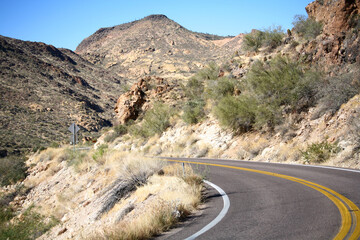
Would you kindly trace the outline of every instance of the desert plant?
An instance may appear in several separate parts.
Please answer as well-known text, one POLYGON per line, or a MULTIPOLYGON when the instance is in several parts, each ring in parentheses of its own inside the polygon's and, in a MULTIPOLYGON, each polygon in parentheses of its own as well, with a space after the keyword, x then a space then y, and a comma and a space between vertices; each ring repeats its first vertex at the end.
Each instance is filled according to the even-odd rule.
POLYGON ((194 78, 201 80, 214 80, 218 78, 220 68, 219 67, 215 62, 210 62, 209 64, 195 74, 194 78))
POLYGON ((270 47, 272 49, 277 47, 281 45, 282 44, 282 40, 285 35, 283 30, 281 26, 273 26, 275 27, 271 27, 265 30, 264 31, 264 36, 263 45, 270 47))
POLYGON ((100 162, 99 161, 103 156, 108 148, 109 147, 105 144, 103 144, 99 146, 93 154, 92 156, 93 160, 95 160, 96 162, 100 162))
POLYGON ((209 81, 206 83, 206 87, 205 91, 206 93, 206 97, 207 97, 214 100, 218 100, 227 95, 233 95, 236 88, 238 84, 236 80, 231 78, 222 77, 215 80, 209 81))
POLYGON ((183 107, 183 113, 181 117, 185 123, 190 124, 195 124, 199 122, 205 117, 205 112, 204 110, 205 102, 201 99, 197 100, 191 100, 186 102, 183 107))
POLYGON ((45 223, 43 216, 35 212, 31 206, 22 214, 22 219, 16 219, 10 223, 8 221, 0 223, 0 239, 9 239, 20 240, 35 239, 39 237, 59 222, 53 218, 45 223))
POLYGON ((17 181, 22 180, 27 176, 26 172, 27 168, 25 164, 25 158, 21 156, 12 155, 4 158, 0 158, 0 186, 4 186, 16 183, 17 181))
POLYGON ((150 137, 155 135, 156 134, 160 134, 167 129, 170 125, 170 118, 173 114, 173 112, 167 105, 163 103, 159 102, 155 103, 152 109, 148 110, 145 114, 142 122, 141 125, 133 125, 129 128, 130 134, 140 137, 150 137))
POLYGON ((255 119, 255 115, 253 109, 255 107, 255 103, 252 98, 249 98, 245 96, 237 97, 232 96, 228 95, 221 99, 219 103, 215 106, 214 111, 215 116, 219 119, 221 125, 231 128, 234 132, 245 132, 251 129, 255 119))
POLYGON ((358 81, 354 81, 355 77, 357 73, 351 72, 346 74, 342 74, 334 77, 328 77, 323 81, 318 83, 317 88, 317 92, 316 96, 317 106, 316 110, 311 118, 315 119, 321 116, 327 112, 334 114, 340 107, 354 96, 359 93, 360 89, 360 85, 358 81))
POLYGON ((204 86, 203 81, 196 78, 197 77, 193 77, 189 79, 185 86, 182 87, 185 94, 189 99, 198 99, 202 98, 202 95, 204 91, 204 86))
POLYGON ((302 37, 308 40, 314 39, 315 38, 321 33, 323 26, 323 24, 311 18, 306 18, 306 16, 302 15, 297 15, 294 17, 293 26, 293 30, 297 33, 302 37))
POLYGON ((307 146, 306 150, 301 152, 303 158, 306 163, 321 163, 326 161, 333 155, 339 152, 341 150, 340 149, 337 145, 337 143, 330 143, 326 140, 325 140, 321 142, 312 143, 312 144, 307 146))
POLYGON ((110 134, 107 135, 104 139, 105 142, 110 143, 112 142, 117 138, 127 133, 128 129, 127 130, 127 126, 119 124, 119 125, 114 126, 113 129, 114 131, 110 134))
POLYGON ((244 35, 242 46, 245 51, 253 51, 257 52, 259 49, 263 44, 265 37, 265 36, 264 32, 258 30, 254 30, 250 33, 244 35))

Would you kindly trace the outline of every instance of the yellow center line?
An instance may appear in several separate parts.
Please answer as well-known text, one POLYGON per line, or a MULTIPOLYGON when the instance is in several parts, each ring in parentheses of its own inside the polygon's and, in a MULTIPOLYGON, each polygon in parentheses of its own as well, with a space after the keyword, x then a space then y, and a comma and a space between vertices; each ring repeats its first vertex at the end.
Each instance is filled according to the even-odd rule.
POLYGON ((300 183, 313 189, 320 192, 330 199, 337 207, 340 213, 342 219, 342 223, 340 229, 338 233, 333 239, 344 239, 348 234, 352 225, 351 210, 354 214, 354 225, 355 223, 354 231, 348 239, 353 240, 360 238, 360 212, 358 207, 354 203, 344 196, 327 187, 318 184, 302 179, 294 177, 276 173, 253 169, 239 167, 226 165, 208 163, 194 162, 187 161, 173 160, 168 159, 167 161, 178 162, 182 162, 195 164, 212 166, 228 168, 257 173, 268 175, 281 178, 300 183), (348 206, 350 209, 349 211, 348 206))

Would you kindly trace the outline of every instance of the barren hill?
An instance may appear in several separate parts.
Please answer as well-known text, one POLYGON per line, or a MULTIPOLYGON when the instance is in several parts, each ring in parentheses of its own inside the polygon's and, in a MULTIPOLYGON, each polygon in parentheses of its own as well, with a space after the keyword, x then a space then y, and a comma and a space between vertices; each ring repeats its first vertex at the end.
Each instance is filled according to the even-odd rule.
POLYGON ((218 59, 221 55, 217 51, 220 47, 212 42, 215 40, 221 40, 225 38, 219 36, 193 32, 186 29, 177 23, 171 20, 164 15, 151 15, 140 20, 112 27, 100 29, 92 35, 82 41, 75 51, 82 56, 82 57, 97 65, 103 66, 107 69, 115 72, 121 76, 126 78, 135 79, 142 76, 152 74, 163 77, 183 78, 190 75, 199 69, 207 62, 218 59))

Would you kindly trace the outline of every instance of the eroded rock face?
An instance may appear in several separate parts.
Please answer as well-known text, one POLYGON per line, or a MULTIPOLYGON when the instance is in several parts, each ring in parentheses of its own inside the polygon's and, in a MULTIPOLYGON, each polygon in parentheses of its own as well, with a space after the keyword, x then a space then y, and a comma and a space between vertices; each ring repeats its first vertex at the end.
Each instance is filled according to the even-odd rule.
POLYGON ((306 8, 308 15, 313 18, 317 21, 323 22, 324 25, 323 32, 328 35, 344 35, 347 30, 351 27, 353 20, 359 12, 360 6, 360 0, 325 0, 321 1, 317 0, 309 4, 306 8))
POLYGON ((131 89, 127 92, 121 95, 118 99, 114 109, 116 113, 116 119, 117 123, 121 124, 125 124, 130 120, 135 120, 139 117, 140 112, 148 108, 148 103, 152 99, 161 98, 164 93, 168 92, 172 88, 164 78, 154 77, 147 76, 147 77, 141 79, 136 83, 132 85, 131 89), (150 85, 152 86, 150 90, 150 85))

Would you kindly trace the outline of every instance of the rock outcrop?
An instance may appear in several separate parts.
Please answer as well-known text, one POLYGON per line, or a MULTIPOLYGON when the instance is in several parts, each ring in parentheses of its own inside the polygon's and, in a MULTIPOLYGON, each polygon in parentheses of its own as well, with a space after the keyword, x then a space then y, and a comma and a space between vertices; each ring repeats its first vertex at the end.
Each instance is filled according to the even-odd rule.
POLYGON ((171 86, 164 78, 147 76, 147 77, 141 79, 137 82, 133 84, 129 91, 121 95, 118 99, 114 109, 116 113, 116 122, 120 124, 124 124, 131 120, 136 120, 141 112, 147 109, 150 103, 151 99, 158 99, 162 97, 166 93, 167 93, 177 85, 175 84, 171 86))
POLYGON ((318 0, 309 4, 306 8, 309 17, 313 18, 317 21, 321 21, 324 25, 323 32, 327 35, 345 35, 346 31, 350 29, 353 26, 355 18, 357 18, 359 13, 360 7, 360 0, 324 0, 320 1, 318 0))

